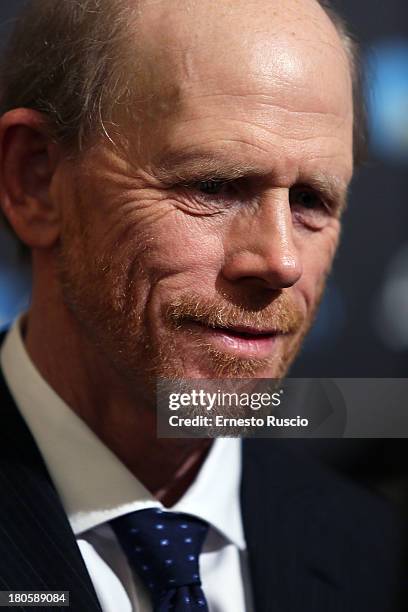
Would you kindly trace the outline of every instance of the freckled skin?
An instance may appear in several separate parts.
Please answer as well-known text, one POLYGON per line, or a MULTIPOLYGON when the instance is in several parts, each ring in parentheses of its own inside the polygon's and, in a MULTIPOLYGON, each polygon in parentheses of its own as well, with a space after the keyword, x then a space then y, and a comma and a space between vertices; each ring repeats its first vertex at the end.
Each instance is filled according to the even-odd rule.
MULTIPOLYGON (((34 268, 37 278, 27 337, 31 354, 57 390, 153 491, 174 466, 157 474, 152 463, 147 473, 142 461, 154 443, 160 472, 160 448, 167 452, 166 443, 154 441, 154 418, 148 408, 153 404, 152 381, 157 374, 210 378, 216 376, 215 364, 222 360, 192 334, 172 328, 166 318, 167 305, 187 297, 222 304, 233 304, 253 313, 254 321, 272 320, 282 294, 301 322, 295 333, 279 338, 270 359, 255 366, 255 376, 272 377, 284 374, 311 323, 340 235, 340 202, 333 202, 329 211, 318 205, 311 209, 296 200, 293 190, 308 185, 315 175, 333 177, 344 193, 352 175, 352 103, 350 75, 346 56, 334 27, 314 1, 199 2, 181 2, 145 2, 138 28, 138 52, 146 69, 141 83, 150 85, 122 132, 126 137, 116 150, 107 140, 99 143, 78 161, 62 160, 54 177, 50 194, 60 208, 61 228, 59 243, 48 258, 34 254, 34 268), (189 184, 162 181, 158 176, 164 159, 195 153, 222 158, 238 166, 251 166, 255 171, 232 182, 227 192, 211 197, 189 184), (40 326, 56 332, 46 354, 40 349, 40 326), (63 375, 57 361, 64 354, 63 375), (44 310, 44 289, 49 303, 44 310), (135 431, 140 445, 135 449, 135 431)), ((176 465, 187 454, 182 441, 174 444, 176 465)))

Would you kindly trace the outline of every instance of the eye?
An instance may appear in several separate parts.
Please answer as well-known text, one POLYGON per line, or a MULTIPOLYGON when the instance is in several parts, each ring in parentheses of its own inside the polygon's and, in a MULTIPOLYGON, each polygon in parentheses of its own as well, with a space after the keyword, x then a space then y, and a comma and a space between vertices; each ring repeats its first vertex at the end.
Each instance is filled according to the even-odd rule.
POLYGON ((297 205, 309 210, 321 208, 327 208, 321 197, 317 193, 310 189, 300 187, 298 188, 294 188, 290 190, 290 205, 297 205))
POLYGON ((206 180, 204 181, 200 181, 194 184, 194 187, 199 191, 207 195, 217 195, 222 192, 226 185, 226 181, 218 180, 206 180))
POLYGON ((296 222, 314 231, 322 230, 328 223, 332 215, 332 209, 330 205, 318 191, 307 187, 299 186, 291 189, 289 195, 290 204, 293 217, 296 222))

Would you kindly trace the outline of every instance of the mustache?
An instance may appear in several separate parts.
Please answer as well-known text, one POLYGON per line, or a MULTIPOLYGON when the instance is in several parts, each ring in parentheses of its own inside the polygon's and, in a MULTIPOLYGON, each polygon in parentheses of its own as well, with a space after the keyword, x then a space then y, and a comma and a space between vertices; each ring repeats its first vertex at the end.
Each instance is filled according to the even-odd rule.
POLYGON ((304 316, 300 308, 288 294, 282 293, 263 307, 240 306, 217 298, 211 299, 190 295, 179 298, 168 305, 166 312, 167 318, 174 326, 181 327, 183 323, 193 322, 205 325, 212 328, 222 328, 245 327, 270 330, 275 333, 288 334, 298 332, 304 320, 304 316))

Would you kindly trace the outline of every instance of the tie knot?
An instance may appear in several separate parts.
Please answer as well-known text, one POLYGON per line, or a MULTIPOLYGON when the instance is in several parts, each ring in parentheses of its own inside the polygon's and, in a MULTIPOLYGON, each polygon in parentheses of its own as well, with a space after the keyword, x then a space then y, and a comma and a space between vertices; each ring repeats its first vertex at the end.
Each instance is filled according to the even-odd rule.
POLYGON ((154 508, 134 512, 118 518, 111 521, 111 525, 131 564, 153 596, 153 600, 157 601, 170 589, 201 584, 199 572, 199 557, 208 529, 207 523, 193 516, 182 513, 169 512, 154 508))

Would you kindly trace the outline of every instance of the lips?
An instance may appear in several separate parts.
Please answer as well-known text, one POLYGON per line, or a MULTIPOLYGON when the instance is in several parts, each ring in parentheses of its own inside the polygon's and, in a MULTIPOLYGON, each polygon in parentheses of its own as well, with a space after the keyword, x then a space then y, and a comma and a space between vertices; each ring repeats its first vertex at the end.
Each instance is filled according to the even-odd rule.
POLYGON ((226 333, 230 335, 235 335, 235 336, 249 339, 253 338, 257 338, 274 336, 280 333, 279 331, 271 329, 260 329, 252 327, 242 326, 228 326, 224 327, 215 327, 209 328, 222 333, 226 333))
POLYGON ((234 355, 244 359, 268 359, 276 352, 277 344, 285 333, 275 329, 260 329, 248 326, 210 326, 200 322, 191 320, 187 323, 187 327, 198 335, 216 350, 234 355))

